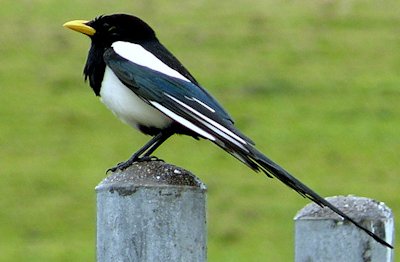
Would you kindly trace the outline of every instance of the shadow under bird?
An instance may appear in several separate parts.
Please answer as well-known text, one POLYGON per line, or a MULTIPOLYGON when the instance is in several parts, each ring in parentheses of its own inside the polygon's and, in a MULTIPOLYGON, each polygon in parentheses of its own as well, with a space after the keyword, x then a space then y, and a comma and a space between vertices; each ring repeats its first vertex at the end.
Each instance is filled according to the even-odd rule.
POLYGON ((65 27, 87 35, 91 40, 91 45, 84 70, 85 80, 89 80, 90 85, 94 92, 113 113, 124 122, 138 129, 145 134, 153 136, 151 140, 135 153, 126 161, 110 169, 112 171, 125 169, 136 161, 151 160, 151 154, 166 140, 173 134, 182 134, 209 140, 235 157, 256 172, 262 171, 269 177, 275 177, 304 197, 308 198, 322 207, 327 207, 365 232, 381 244, 391 248, 392 246, 375 234, 358 223, 312 190, 256 149, 254 142, 239 131, 234 125, 232 118, 218 102, 202 87, 185 67, 179 62, 177 58, 162 45, 157 38, 155 33, 149 25, 137 17, 125 14, 102 15, 90 21, 76 20, 65 23, 65 27))

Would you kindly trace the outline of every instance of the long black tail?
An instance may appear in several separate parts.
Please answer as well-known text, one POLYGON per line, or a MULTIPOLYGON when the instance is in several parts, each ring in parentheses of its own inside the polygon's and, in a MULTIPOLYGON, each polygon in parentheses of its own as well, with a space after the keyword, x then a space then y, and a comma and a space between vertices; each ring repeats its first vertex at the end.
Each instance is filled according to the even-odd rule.
POLYGON ((357 227, 365 232, 381 244, 390 248, 394 247, 388 243, 372 232, 366 228, 362 226, 357 222, 348 216, 336 207, 323 198, 290 174, 285 170, 253 147, 248 147, 250 154, 243 154, 243 150, 239 155, 241 156, 236 155, 239 159, 243 161, 252 168, 256 170, 256 171, 261 170, 269 176, 275 177, 294 190, 304 197, 308 198, 314 202, 322 207, 327 207, 331 209, 331 210, 352 223, 357 227), (255 169, 253 163, 258 165, 259 169, 256 168, 255 169), (250 164, 251 161, 253 164, 250 164))

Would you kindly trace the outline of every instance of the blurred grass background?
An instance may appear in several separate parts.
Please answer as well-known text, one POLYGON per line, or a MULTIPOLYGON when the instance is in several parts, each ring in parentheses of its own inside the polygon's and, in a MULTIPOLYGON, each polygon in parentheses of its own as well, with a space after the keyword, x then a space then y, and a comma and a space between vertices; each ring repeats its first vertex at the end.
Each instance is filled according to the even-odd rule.
MULTIPOLYGON (((203 85, 213 93, 235 118, 238 127, 255 141, 260 149, 318 192, 325 196, 355 194, 383 201, 392 208, 396 217, 400 217, 400 177, 398 173, 400 144, 400 22, 398 1, 348 0, 269 1, 264 0, 210 1, 203 0, 183 1, 140 0, 136 1, 52 1, 48 0, 18 1, 3 0, 0 15, 2 22, 0 26, 0 166, 1 174, 0 193, 0 261, 93 261, 95 257, 95 185, 104 178, 106 169, 127 158, 148 139, 117 120, 98 100, 81 77, 90 41, 81 35, 62 29, 62 23, 74 19, 90 19, 100 14, 120 12, 135 14, 147 21, 155 28, 161 41, 178 56, 203 85)), ((197 142, 187 137, 173 137, 156 153, 160 158, 193 171, 208 185, 208 227, 209 231, 208 250, 209 261, 293 261, 293 215, 308 202, 278 182, 252 172, 227 154, 206 141, 197 142)))

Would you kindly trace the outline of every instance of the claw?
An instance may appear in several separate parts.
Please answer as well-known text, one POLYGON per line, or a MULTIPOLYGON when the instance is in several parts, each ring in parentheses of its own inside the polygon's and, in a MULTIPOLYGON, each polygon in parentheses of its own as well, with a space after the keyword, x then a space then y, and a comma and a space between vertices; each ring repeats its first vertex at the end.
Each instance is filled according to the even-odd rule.
POLYGON ((129 161, 119 163, 115 166, 111 168, 107 169, 106 174, 111 171, 112 172, 114 172, 118 170, 122 170, 121 171, 125 169, 130 166, 133 162, 131 164, 131 161, 127 160, 129 161))

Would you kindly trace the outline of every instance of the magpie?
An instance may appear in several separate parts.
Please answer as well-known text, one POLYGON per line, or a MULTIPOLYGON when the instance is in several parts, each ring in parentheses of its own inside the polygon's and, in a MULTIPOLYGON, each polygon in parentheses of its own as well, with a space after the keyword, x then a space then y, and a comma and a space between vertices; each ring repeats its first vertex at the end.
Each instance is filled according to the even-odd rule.
POLYGON ((262 171, 269 177, 275 177, 304 197, 308 198, 320 206, 327 207, 365 232, 377 241, 387 247, 394 248, 374 233, 364 227, 337 208, 290 174, 284 169, 255 148, 255 143, 236 128, 233 119, 214 97, 207 92, 184 66, 180 62, 158 39, 154 31, 146 22, 135 16, 124 14, 101 15, 91 21, 77 20, 66 22, 63 26, 86 35, 91 39, 91 45, 84 70, 84 77, 89 83, 95 94, 117 117, 127 124, 152 137, 148 142, 127 160, 110 169, 111 171, 122 170, 137 161, 152 160, 151 154, 165 141, 174 134, 181 134, 209 140, 242 162, 256 172, 262 171))

